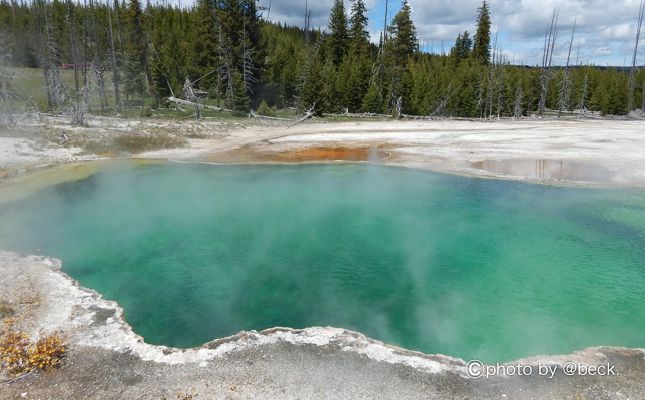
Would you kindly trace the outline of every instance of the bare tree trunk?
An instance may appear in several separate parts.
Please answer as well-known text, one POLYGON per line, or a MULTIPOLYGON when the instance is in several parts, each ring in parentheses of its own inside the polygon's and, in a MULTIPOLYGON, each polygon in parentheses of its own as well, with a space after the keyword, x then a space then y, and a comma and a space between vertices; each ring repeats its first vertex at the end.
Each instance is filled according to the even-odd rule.
POLYGON ((77 34, 75 20, 72 11, 72 5, 71 1, 68 1, 68 14, 67 18, 69 34, 70 50, 74 70, 75 86, 74 99, 77 104, 79 100, 79 82, 78 59, 77 34))
POLYGON ((477 103, 477 107, 479 111, 480 115, 480 118, 484 119, 485 113, 484 92, 485 80, 485 76, 487 76, 483 74, 481 79, 480 80, 478 85, 477 96, 478 100, 477 103))
POLYGON ((242 39, 243 43, 243 55, 242 59, 243 81, 245 89, 250 93, 253 93, 252 87, 257 81, 253 74, 253 71, 255 68, 251 54, 253 53, 253 48, 248 46, 248 40, 246 28, 246 17, 244 14, 243 19, 243 35, 242 39))
POLYGON ((584 79, 583 88, 578 108, 583 116, 587 113, 586 99, 588 95, 588 73, 586 73, 584 79))
POLYGON ((550 24, 545 34, 545 39, 543 53, 542 72, 540 77, 541 93, 538 110, 539 114, 543 115, 546 110, 546 105, 548 93, 548 86, 550 78, 552 59, 553 54, 557 37, 558 27, 557 29, 558 19, 558 12, 554 10, 550 24))
MULTIPOLYGON (((155 87, 154 81, 150 67, 150 56, 152 45, 152 41, 148 32, 144 33, 146 38, 144 70, 147 82, 149 92, 154 96, 155 107, 158 107, 160 103, 160 96, 155 87)), ((154 19, 151 19, 153 25, 151 30, 154 30, 154 19)))
POLYGON ((108 13, 109 33, 110 46, 111 52, 111 56, 113 76, 113 81, 115 97, 115 113, 120 114, 121 110, 121 106, 119 84, 119 75, 116 58, 115 52, 113 31, 112 27, 111 12, 111 7, 108 3, 107 8, 108 13))
MULTIPOLYGON (((320 35, 317 42, 312 49, 308 51, 306 63, 302 73, 300 76, 299 93, 302 94, 309 80, 310 74, 324 40, 324 36, 320 35)), ((302 95, 297 100, 297 105, 298 109, 301 109, 307 105, 302 104, 302 95)))
POLYGON ((516 92, 516 95, 514 107, 514 118, 518 119, 522 117, 522 102, 523 94, 521 84, 518 84, 516 92))
POLYGON ((402 113, 402 97, 400 96, 396 99, 395 106, 395 113, 394 117, 395 119, 399 119, 401 117, 402 113))
POLYGON ((303 116, 288 126, 288 128, 292 127, 305 121, 310 118, 311 118, 315 115, 314 111, 316 104, 315 102, 305 113, 303 116))
POLYGON ((572 49, 575 32, 577 22, 576 18, 572 31, 568 53, 567 61, 563 73, 562 80, 562 84, 560 92, 558 116, 561 116, 562 112, 563 112, 569 109, 570 87, 570 83, 569 68, 572 49))
POLYGON ((309 44, 309 37, 310 31, 309 27, 310 11, 308 5, 308 0, 306 0, 305 3, 305 13, 304 20, 305 40, 305 45, 308 46, 309 44))
POLYGON ((83 38, 84 42, 83 59, 83 69, 84 83, 84 87, 86 87, 88 83, 88 78, 87 64, 88 42, 87 37, 88 33, 87 24, 87 5, 86 0, 84 0, 83 11, 84 9, 83 24, 83 38))
MULTIPOLYGON (((36 31, 36 35, 38 43, 39 49, 39 56, 42 69, 43 67, 43 72, 44 82, 48 83, 49 79, 49 64, 45 56, 45 45, 43 37, 42 28, 42 17, 40 11, 36 18, 37 22, 36 31)), ((51 110, 52 106, 52 97, 49 86, 46 84, 46 93, 48 106, 51 110)))
POLYGON ((488 69, 488 85, 486 105, 486 118, 492 118, 493 112, 494 95, 495 81, 495 71, 493 66, 489 64, 488 69))
POLYGON ((500 119, 502 114, 504 99, 504 84, 503 69, 500 69, 499 73, 500 75, 498 79, 497 80, 497 118, 500 119))
POLYGON ((48 12, 47 5, 43 4, 41 9, 42 15, 42 21, 39 12, 37 32, 38 39, 40 46, 40 59, 44 75, 49 108, 53 111, 58 109, 68 98, 66 89, 63 83, 58 66, 60 62, 58 55, 58 50, 54 38, 52 25, 48 17, 48 12))
POLYGON ((637 25, 637 31, 634 48, 632 61, 629 78, 629 84, 628 107, 628 112, 634 111, 634 95, 636 84, 635 80, 636 68, 638 49, 643 21, 645 14, 645 2, 641 1, 639 9, 639 13, 637 25))
POLYGON ((385 46, 387 39, 387 27, 388 9, 388 5, 389 1, 387 0, 385 0, 385 4, 384 21, 384 26, 382 39, 382 43, 383 47, 385 46))
POLYGON ((642 108, 642 113, 645 117, 645 81, 643 81, 642 90, 642 103, 641 110, 642 108))
POLYGON ((95 13, 96 13, 93 0, 90 0, 90 7, 92 23, 93 42, 95 51, 94 57, 93 68, 95 74, 98 80, 99 98, 100 110, 104 112, 108 105, 107 102, 107 94, 105 88, 105 82, 103 73, 104 71, 104 63, 101 49, 99 49, 99 45, 95 13))
MULTIPOLYGON (((118 0, 114 0, 115 13, 115 17, 117 26, 118 38, 117 36, 119 46, 120 58, 121 64, 125 59, 125 53, 123 45, 123 35, 124 37, 122 26, 120 22, 120 14, 118 4, 118 0)), ((127 104, 130 100, 129 97, 129 93, 127 85, 124 85, 124 92, 127 104)))

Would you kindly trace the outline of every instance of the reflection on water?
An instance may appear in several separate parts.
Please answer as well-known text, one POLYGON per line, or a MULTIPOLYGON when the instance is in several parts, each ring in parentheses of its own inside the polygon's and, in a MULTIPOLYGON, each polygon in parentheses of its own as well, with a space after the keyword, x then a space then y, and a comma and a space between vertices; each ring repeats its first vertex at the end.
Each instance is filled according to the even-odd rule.
POLYGON ((530 179, 543 180, 556 180, 595 183, 600 183, 610 181, 616 174, 610 170, 597 164, 559 160, 518 160, 493 160, 479 161, 471 163, 471 168, 500 175, 519 177, 525 177, 530 179))

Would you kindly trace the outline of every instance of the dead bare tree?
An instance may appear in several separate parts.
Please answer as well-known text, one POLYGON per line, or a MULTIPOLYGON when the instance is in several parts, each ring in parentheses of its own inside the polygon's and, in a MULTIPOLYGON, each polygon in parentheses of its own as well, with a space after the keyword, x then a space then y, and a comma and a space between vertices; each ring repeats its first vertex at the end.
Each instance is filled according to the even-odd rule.
POLYGON ((218 30, 217 39, 218 43, 217 47, 220 60, 219 66, 217 69, 218 79, 224 87, 225 96, 227 103, 231 103, 235 94, 234 77, 235 67, 231 48, 228 42, 228 39, 222 30, 221 24, 218 24, 218 30))
POLYGON ((401 117, 402 113, 402 97, 400 96, 398 96, 395 101, 394 104, 394 118, 397 119, 401 117))
POLYGON ((386 45, 387 41, 387 32, 388 12, 389 0, 385 0, 384 15, 383 30, 380 35, 380 39, 379 43, 378 52, 372 66, 372 72, 369 83, 372 84, 376 84, 379 96, 383 98, 384 89, 383 87, 384 81, 383 77, 385 70, 386 45))
MULTIPOLYGON (((176 104, 179 110, 180 105, 193 106, 195 109, 195 113, 189 117, 195 117, 195 119, 201 119, 201 114, 200 110, 207 109, 217 111, 232 111, 227 109, 199 103, 199 97, 195 85, 203 79, 213 74, 218 73, 219 69, 214 69, 191 82, 188 76, 186 78, 181 94, 184 99, 180 99, 175 96, 171 86, 167 78, 166 79, 169 89, 172 95, 167 100, 176 104)), ((151 47, 152 51, 155 52, 153 47, 151 47)), ((202 92, 204 95, 206 92, 202 92)))
POLYGON ((496 88, 496 98, 497 108, 496 106, 497 118, 500 119, 503 112, 505 101, 505 88, 504 69, 499 69, 498 76, 496 88))
POLYGON ((515 96, 514 109, 514 118, 518 119, 522 117, 523 113, 522 107, 523 97, 523 92, 521 84, 518 81, 518 83, 515 96))
POLYGON ((103 53, 99 47, 98 33, 96 21, 96 11, 93 0, 90 0, 89 7, 90 7, 92 28, 92 44, 94 48, 94 56, 92 66, 94 76, 97 80, 99 107, 102 112, 107 108, 107 97, 105 87, 104 70, 103 53))
POLYGON ((480 118, 484 119, 485 113, 484 88, 485 86, 487 74, 482 74, 482 78, 479 81, 477 85, 477 109, 479 110, 480 114, 480 118))
POLYGON ((14 100, 16 93, 12 86, 13 76, 6 67, 5 69, 9 57, 10 35, 4 31, 0 31, 0 127, 4 127, 13 125, 13 119, 11 115, 11 108, 12 100, 14 100))
POLYGON ((83 81, 84 91, 88 84, 88 78, 89 80, 87 68, 88 64, 87 65, 88 55, 88 37, 87 14, 87 0, 83 0, 83 63, 82 67, 83 75, 83 81))
POLYGON ((541 92, 538 109, 539 114, 543 115, 546 110, 546 106, 548 91, 549 80, 551 79, 551 70, 553 54, 558 33, 558 11, 554 10, 550 23, 547 27, 545 34, 545 38, 544 45, 542 63, 542 70, 540 78, 541 92))
POLYGON ((79 73, 78 68, 79 64, 78 59, 78 53, 77 34, 75 20, 73 16, 73 6, 71 0, 69 0, 67 6, 67 11, 66 20, 68 27, 68 31, 69 41, 71 60, 73 64, 74 78, 75 87, 74 88, 74 101, 77 102, 79 101, 79 73))
POLYGON ((314 110, 315 110, 316 103, 314 103, 305 113, 302 117, 293 122, 292 124, 288 125, 288 128, 294 126, 303 122, 310 118, 312 118, 315 114, 314 110))
POLYGON ((53 111, 58 110, 69 98, 66 88, 64 84, 58 67, 61 63, 57 45, 54 39, 53 28, 48 13, 48 6, 45 4, 41 4, 39 19, 43 22, 36 28, 40 46, 39 57, 43 72, 45 83, 49 108, 53 111))
POLYGON ((305 45, 308 46, 309 44, 310 27, 311 11, 308 6, 308 0, 306 0, 305 3, 305 10, 304 23, 305 41, 305 45))
POLYGON ((494 106, 496 98, 496 93, 498 84, 497 75, 497 67, 498 45, 498 31, 497 29, 493 43, 492 60, 488 67, 489 72, 488 91, 487 101, 488 105, 488 118, 492 119, 493 115, 494 106))
POLYGON ((588 72, 586 72, 585 75, 583 83, 583 87, 581 93, 580 100, 578 105, 578 109, 580 110, 581 115, 585 116, 587 112, 587 108, 588 86, 588 72))
POLYGON ((249 45, 250 41, 247 36, 246 21, 246 15, 243 18, 243 35, 242 39, 243 45, 243 51, 241 63, 242 63, 242 78, 244 87, 248 93, 253 93, 252 87, 258 82, 254 74, 255 66, 253 62, 252 55, 254 51, 253 47, 249 45))
POLYGON ((638 49, 640 39, 641 31, 642 26, 645 14, 645 1, 641 1, 639 8, 639 13, 637 23, 637 30, 633 53, 632 61, 629 78, 629 86, 628 109, 629 113, 634 110, 634 95, 636 84, 635 78, 636 72, 636 68, 638 49))
MULTIPOLYGON (((307 55, 306 62, 304 67, 300 75, 299 79, 299 83, 297 93, 303 93, 304 90, 309 81, 312 69, 314 68, 314 63, 317 61, 319 52, 322 47, 324 40, 324 36, 320 34, 316 43, 313 48, 308 50, 307 55)), ((296 99, 297 107, 299 110, 307 106, 302 103, 302 96, 298 96, 296 99)))
POLYGON ((384 27, 382 37, 382 45, 384 48, 387 40, 387 31, 388 13, 388 9, 389 1, 385 0, 384 20, 384 27))
POLYGON ((116 54, 114 42, 114 37, 112 23, 111 10, 111 6, 107 3, 108 21, 109 28, 108 30, 109 36, 111 57, 112 69, 112 78, 114 87, 115 99, 115 110, 116 114, 120 114, 121 110, 121 105, 119 85, 119 75, 118 66, 116 58, 116 54))
POLYGON ((560 89, 559 100, 559 105, 558 116, 561 116, 562 113, 570 108, 570 78, 569 69, 574 37, 576 28, 577 20, 575 19, 573 27, 569 47, 567 59, 564 70, 562 72, 562 84, 560 89))
POLYGON ((86 74, 85 83, 82 89, 80 101, 74 104, 74 111, 72 117, 72 124, 77 125, 86 125, 86 116, 88 112, 90 104, 94 103, 100 99, 101 90, 100 85, 100 81, 102 78, 99 71, 96 68, 92 67, 86 69, 86 74))
MULTIPOLYGON (((124 48, 123 43, 123 36, 124 38, 123 28, 121 22, 118 0, 114 0, 114 5, 115 17, 117 29, 117 39, 119 50, 120 60, 122 64, 126 60, 124 48)), ((124 85, 124 93, 126 101, 126 104, 129 104, 129 96, 128 85, 124 85)))
POLYGON ((439 116, 443 117, 444 113, 449 101, 457 90, 453 88, 452 83, 450 83, 445 94, 437 106, 434 110, 430 115, 432 117, 439 116))
POLYGON ((182 94, 185 99, 193 103, 195 107, 195 113, 194 115, 196 120, 200 120, 200 110, 198 102, 198 98, 193 89, 193 84, 187 76, 182 90, 182 94))
POLYGON ((644 115, 645 117, 645 81, 643 81, 642 88, 642 107, 641 105, 642 115, 644 115))

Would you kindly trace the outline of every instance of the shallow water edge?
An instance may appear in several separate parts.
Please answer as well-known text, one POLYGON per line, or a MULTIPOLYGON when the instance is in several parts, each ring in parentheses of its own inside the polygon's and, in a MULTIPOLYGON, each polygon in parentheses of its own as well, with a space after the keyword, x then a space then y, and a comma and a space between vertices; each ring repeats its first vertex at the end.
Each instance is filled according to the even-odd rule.
MULTIPOLYGON (((609 171, 593 163, 550 161, 551 165, 557 165, 560 170, 562 165, 575 166, 575 173, 569 173, 566 179, 554 173, 545 174, 541 169, 550 162, 543 160, 507 160, 465 163, 458 169, 446 169, 438 165, 392 159, 394 155, 383 150, 377 150, 383 158, 379 160, 359 159, 354 157, 357 153, 361 155, 369 154, 369 149, 362 149, 356 152, 350 150, 350 159, 317 158, 318 152, 313 159, 297 158, 291 155, 266 157, 253 155, 257 158, 239 158, 240 154, 248 154, 248 149, 239 149, 232 153, 228 152, 214 156, 185 159, 175 159, 171 157, 138 157, 108 158, 53 164, 47 164, 26 169, 15 176, 0 178, 0 205, 20 200, 48 187, 63 183, 87 178, 99 172, 129 168, 133 166, 160 165, 170 163, 224 165, 293 165, 330 164, 328 165, 371 163, 383 166, 422 170, 477 179, 509 180, 541 185, 583 188, 624 188, 645 189, 645 186, 632 182, 621 183, 603 180, 604 177, 612 176, 609 171), (586 181, 572 178, 589 177, 597 177, 597 181, 586 181), (589 172, 582 172, 589 167, 589 172)), ((337 150, 322 154, 344 155, 346 150, 337 150)))
POLYGON ((528 376, 497 375, 479 379, 470 375, 466 361, 442 355, 428 355, 399 348, 370 339, 359 333, 335 328, 310 328, 299 330, 275 328, 259 332, 246 332, 213 341, 192 349, 177 349, 146 344, 123 319, 123 311, 117 303, 102 299, 100 294, 83 287, 60 271, 61 261, 48 258, 0 252, 0 280, 7 289, 0 294, 0 302, 30 286, 38 298, 37 302, 11 304, 17 315, 29 316, 25 321, 30 333, 61 331, 71 344, 69 358, 60 370, 49 373, 33 375, 0 388, 0 394, 15 398, 26 392, 35 397, 112 399, 117 398, 174 398, 177 393, 199 392, 199 398, 275 398, 286 399, 327 397, 348 398, 449 399, 531 398, 536 399, 571 398, 621 398, 642 399, 645 387, 645 349, 595 347, 564 356, 532 357, 504 364, 530 366, 546 365, 561 368, 569 362, 581 366, 614 365, 618 374, 614 376, 569 375, 558 373, 551 377, 540 376, 536 373, 528 376))

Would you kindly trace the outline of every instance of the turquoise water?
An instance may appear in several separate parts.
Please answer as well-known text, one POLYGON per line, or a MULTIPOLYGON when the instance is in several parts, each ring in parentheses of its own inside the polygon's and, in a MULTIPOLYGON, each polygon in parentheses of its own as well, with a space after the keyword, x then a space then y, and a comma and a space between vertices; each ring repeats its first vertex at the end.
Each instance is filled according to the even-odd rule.
POLYGON ((243 330, 285 326, 297 328, 328 325, 356 330, 381 340, 415 350, 494 362, 541 354, 565 353, 594 345, 645 346, 645 193, 637 191, 562 188, 468 178, 373 165, 225 166, 177 165, 137 167, 101 173, 83 180, 56 185, 18 203, 0 207, 0 248, 50 255, 63 259, 65 273, 123 305, 129 324, 150 343, 189 347, 243 330))

